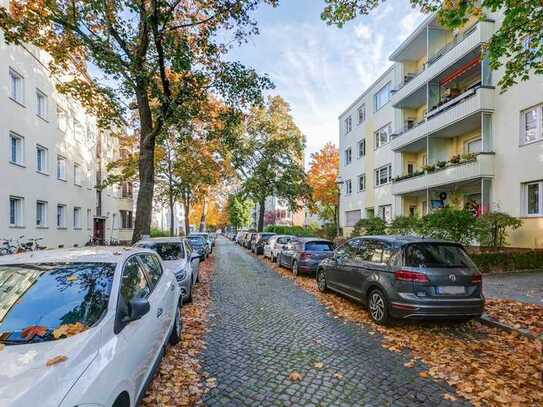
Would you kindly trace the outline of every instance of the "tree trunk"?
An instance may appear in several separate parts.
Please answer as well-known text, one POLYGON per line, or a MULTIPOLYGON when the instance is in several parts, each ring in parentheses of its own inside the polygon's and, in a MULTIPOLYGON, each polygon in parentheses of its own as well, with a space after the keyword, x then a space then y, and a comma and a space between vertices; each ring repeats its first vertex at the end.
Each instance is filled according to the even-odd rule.
POLYGON ((259 203, 259 210, 258 225, 258 229, 257 227, 258 232, 263 232, 264 226, 265 205, 265 199, 262 199, 259 203))
POLYGON ((200 221, 199 231, 201 232, 205 232, 206 230, 206 217, 207 205, 207 201, 204 197, 202 204, 202 209, 200 221))
POLYGON ((184 218, 185 236, 188 236, 190 233, 190 205, 189 199, 186 197, 184 197, 183 200, 184 214, 184 218))
POLYGON ((174 202, 172 194, 171 193, 169 198, 170 218, 170 237, 171 237, 175 236, 174 219, 175 221, 174 210, 174 202))
POLYGON ((143 235, 149 235, 152 216, 153 205, 154 181, 154 155, 156 138, 153 132, 153 123, 151 110, 149 104, 148 98, 145 92, 141 91, 136 93, 140 124, 139 163, 139 187, 137 199, 135 222, 132 241, 134 243, 141 239, 143 235))

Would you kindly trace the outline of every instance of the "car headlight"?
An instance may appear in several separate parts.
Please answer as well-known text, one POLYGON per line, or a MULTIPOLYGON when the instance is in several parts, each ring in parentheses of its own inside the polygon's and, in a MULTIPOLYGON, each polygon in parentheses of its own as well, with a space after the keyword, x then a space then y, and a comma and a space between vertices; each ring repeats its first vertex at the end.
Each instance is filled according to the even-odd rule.
POLYGON ((177 272, 176 275, 177 280, 184 280, 186 276, 186 270, 182 269, 177 272))

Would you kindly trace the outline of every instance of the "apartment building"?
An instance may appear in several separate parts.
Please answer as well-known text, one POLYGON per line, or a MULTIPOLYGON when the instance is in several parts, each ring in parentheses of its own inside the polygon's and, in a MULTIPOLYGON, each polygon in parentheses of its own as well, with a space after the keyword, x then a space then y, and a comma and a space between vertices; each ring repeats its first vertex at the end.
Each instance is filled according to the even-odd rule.
MULTIPOLYGON (((107 162, 97 159, 97 150, 104 132, 97 128, 95 118, 87 114, 80 104, 68 97, 57 92, 56 85, 59 79, 51 76, 47 68, 49 57, 45 52, 32 46, 18 46, 6 45, 0 32, 0 115, 2 119, 0 125, 0 214, 0 238, 15 239, 42 238, 41 244, 50 248, 79 246, 83 245, 98 231, 99 237, 108 240, 112 237, 125 238, 129 233, 119 230, 124 226, 126 231, 131 228, 132 199, 110 191, 100 201, 97 189, 97 176, 103 176, 107 162), (122 223, 123 216, 131 221, 122 223), (113 223, 108 229, 106 222, 113 223)), ((106 151, 116 154, 116 147, 113 141, 106 151)))
MULTIPOLYGON (((433 16, 428 17, 390 56, 394 78, 389 99, 389 118, 394 128, 388 149, 392 157, 392 173, 389 192, 393 216, 406 215, 419 216, 445 206, 464 208, 477 215, 490 211, 502 211, 523 219, 523 227, 511 235, 511 245, 519 247, 543 247, 543 110, 543 77, 535 76, 502 94, 496 86, 503 71, 491 71, 484 56, 483 48, 503 19, 501 13, 486 13, 486 19, 469 21, 462 29, 452 31, 441 26, 433 16)), ((346 211, 376 206, 366 195, 350 196, 344 183, 341 197, 342 225, 348 226, 346 211)), ((342 160, 339 174, 345 179, 351 178, 357 170, 350 169, 342 160)), ((348 148, 350 144, 343 125, 340 138, 341 149, 348 148)), ((372 94, 380 86, 379 80, 365 93, 372 94)), ((341 116, 342 122, 349 115, 349 111, 341 116)), ((361 167, 358 171, 368 172, 368 167, 361 167)), ((375 161, 366 154, 366 162, 375 161)), ((377 151, 368 150, 376 158, 377 151)), ((374 163, 373 171, 379 167, 374 163)))

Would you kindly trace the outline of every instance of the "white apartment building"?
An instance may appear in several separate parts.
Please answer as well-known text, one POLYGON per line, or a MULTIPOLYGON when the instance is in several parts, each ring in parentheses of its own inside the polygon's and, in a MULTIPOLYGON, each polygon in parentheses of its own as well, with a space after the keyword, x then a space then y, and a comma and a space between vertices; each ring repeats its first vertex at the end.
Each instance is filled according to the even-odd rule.
MULTIPOLYGON (((107 241, 112 237, 124 240, 130 235, 132 212, 132 200, 130 196, 123 197, 112 190, 104 193, 96 189, 98 175, 103 174, 107 161, 97 157, 97 148, 105 134, 96 127, 96 120, 91 116, 75 101, 57 92, 55 88, 58 79, 51 76, 47 68, 49 57, 45 52, 32 46, 12 46, 5 43, 0 31, 0 113, 0 214, 0 239, 42 238, 41 244, 50 248, 79 246, 83 245, 98 231, 107 241), (122 223, 122 218, 130 218, 130 222, 122 223)), ((115 141, 106 150, 116 155, 115 141)))
MULTIPOLYGON (((169 206, 159 203, 155 203, 153 209, 151 226, 164 232, 170 232, 170 227, 171 219, 169 206)), ((185 225, 184 214, 185 214, 183 205, 176 202, 174 205, 174 216, 173 220, 174 230, 177 235, 181 236, 185 234, 185 225)))
MULTIPOLYGON (((491 37, 503 18, 502 13, 487 13, 485 21, 471 20, 460 30, 452 31, 440 26, 433 16, 428 17, 389 57, 395 64, 387 71, 391 78, 392 86, 388 102, 388 120, 393 123, 393 135, 387 148, 392 157, 392 174, 387 195, 394 215, 422 215, 434 209, 446 206, 465 208, 479 214, 488 211, 501 211, 523 219, 523 227, 511 236, 511 246, 538 248, 543 247, 543 91, 543 77, 535 76, 503 93, 495 87, 503 72, 490 70, 482 52, 483 46, 491 37)), ((360 210, 364 217, 364 209, 379 205, 367 194, 356 194, 354 181, 351 195, 344 183, 341 199, 342 223, 346 232, 355 217, 347 211, 360 210)), ((351 108, 340 117, 340 146, 343 151, 355 142, 356 138, 345 133, 346 121, 351 114, 354 122, 356 109, 382 85, 382 77, 351 108)), ((340 173, 344 180, 352 179, 358 171, 365 171, 367 189, 373 185, 374 196, 381 189, 368 182, 368 164, 372 159, 367 156, 354 170, 341 159, 340 173)), ((376 162, 371 169, 374 176, 380 162, 376 162)), ((367 150, 377 159, 379 150, 367 150)), ((353 124, 353 132, 360 129, 353 124)), ((376 131, 374 126, 368 131, 376 131)))

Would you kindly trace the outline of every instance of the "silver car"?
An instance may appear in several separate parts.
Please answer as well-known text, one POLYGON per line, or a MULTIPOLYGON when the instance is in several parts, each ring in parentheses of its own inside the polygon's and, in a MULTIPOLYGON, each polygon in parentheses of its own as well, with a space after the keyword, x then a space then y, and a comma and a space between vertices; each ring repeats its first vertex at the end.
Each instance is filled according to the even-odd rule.
POLYGON ((289 243, 293 236, 285 235, 275 235, 269 238, 267 243, 264 247, 264 257, 269 258, 272 262, 276 262, 278 257, 279 253, 284 246, 289 243))
POLYGON ((155 238, 147 239, 137 242, 134 246, 154 250, 161 258, 165 267, 174 273, 182 294, 184 303, 192 301, 192 289, 194 285, 198 280, 199 258, 199 254, 193 250, 185 239, 178 237, 170 238, 155 238))

